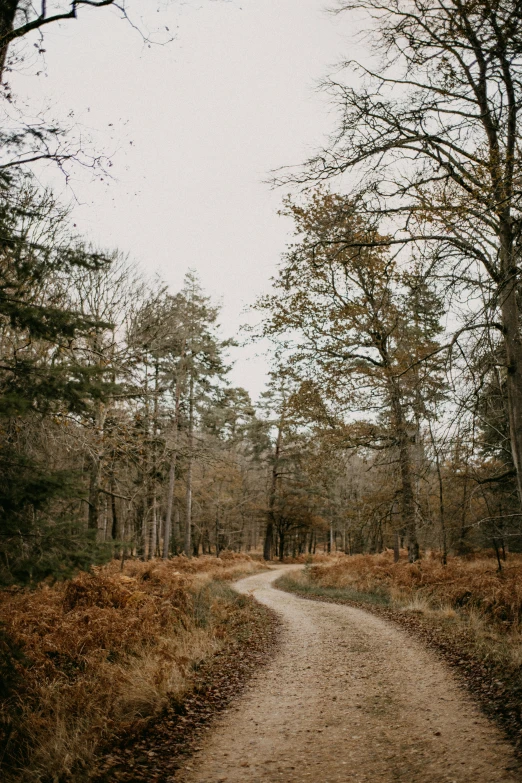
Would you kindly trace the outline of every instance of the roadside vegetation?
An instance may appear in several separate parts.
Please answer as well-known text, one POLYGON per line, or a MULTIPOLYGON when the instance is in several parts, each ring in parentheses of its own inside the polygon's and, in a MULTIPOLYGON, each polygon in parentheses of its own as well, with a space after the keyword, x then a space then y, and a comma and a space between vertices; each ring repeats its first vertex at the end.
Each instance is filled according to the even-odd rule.
POLYGON ((0 711, 0 777, 5 781, 83 780, 99 750, 118 735, 136 731, 173 701, 179 701, 190 692, 195 671, 228 645, 249 634, 253 618, 251 601, 232 591, 227 582, 264 568, 247 556, 226 553, 220 558, 206 557, 191 561, 183 557, 145 562, 129 561, 122 568, 117 561, 53 586, 43 585, 34 591, 12 590, 0 593, 0 605, 3 622, 0 643, 3 689, 0 711))
POLYGON ((452 619, 463 618, 483 619, 492 631, 494 626, 503 630, 518 630, 522 615, 522 555, 512 554, 499 571, 495 555, 487 551, 467 557, 449 556, 446 566, 442 564, 439 553, 432 553, 413 564, 404 559, 394 562, 394 553, 389 550, 377 555, 338 556, 307 565, 305 569, 284 577, 312 589, 338 590, 339 594, 363 600, 367 597, 377 603, 408 611, 441 614, 452 619))

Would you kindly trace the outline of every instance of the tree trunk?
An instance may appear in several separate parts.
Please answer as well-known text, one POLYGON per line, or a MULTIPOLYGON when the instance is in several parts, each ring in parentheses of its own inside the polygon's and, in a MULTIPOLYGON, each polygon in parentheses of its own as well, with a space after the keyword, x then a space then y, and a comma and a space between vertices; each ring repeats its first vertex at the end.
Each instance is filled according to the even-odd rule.
POLYGON ((103 451, 103 432, 105 420, 105 408, 101 402, 97 402, 95 410, 94 423, 95 436, 97 440, 93 446, 93 453, 91 457, 91 466, 89 480, 89 507, 88 528, 94 530, 98 530, 100 507, 99 509, 100 480, 102 467, 103 451))
POLYGON ((152 440, 151 444, 152 458, 150 482, 151 488, 151 525, 150 556, 153 558, 157 556, 159 540, 158 532, 157 483, 157 450, 158 416, 159 374, 159 363, 156 358, 154 372, 154 388, 152 422, 152 440))
POLYGON ((447 548, 447 539, 445 523, 444 495, 442 474, 441 470, 439 453, 432 430, 431 423, 429 423, 429 428, 432 445, 434 451, 439 491, 439 521, 441 530, 442 548, 442 564, 447 566, 447 557, 448 553, 447 548))
POLYGON ((522 506, 522 339, 520 331, 520 316, 517 298, 516 279, 515 274, 501 302, 502 319, 504 328, 504 342, 506 354, 507 370, 506 384, 507 388, 510 440, 513 461, 515 469, 519 502, 522 506))
POLYGON ((275 448, 269 495, 267 523, 264 545, 264 551, 263 556, 266 561, 270 560, 272 556, 272 552, 275 522, 275 506, 277 490, 278 469, 283 435, 284 415, 282 413, 279 422, 275 448))
POLYGON ((402 519, 408 538, 408 556, 410 562, 415 562, 419 557, 419 547, 416 530, 415 507, 413 486, 411 472, 410 453, 407 434, 404 432, 400 434, 399 443, 399 456, 401 480, 402 519))
POLYGON ((184 552, 186 556, 190 558, 192 556, 191 541, 191 525, 192 503, 192 459, 190 456, 187 473, 186 494, 186 512, 185 521, 184 544, 184 552))
POLYGON ((194 393, 194 384, 193 371, 191 368, 191 373, 189 387, 189 412, 188 435, 188 461, 186 491, 186 516, 185 521, 184 552, 189 559, 192 555, 191 542, 192 506, 193 443, 194 393))
POLYGON ((20 0, 2 0, 0 3, 0 82, 3 81, 3 74, 6 63, 7 53, 9 44, 6 40, 7 36, 14 30, 14 21, 16 13, 20 0))
POLYGON ((468 494, 469 472, 469 455, 466 455, 466 467, 464 475, 464 480, 462 504, 461 524, 460 529, 458 552, 459 556, 465 554, 467 548, 465 540, 468 531, 466 525, 468 505, 468 494))
POLYGON ((267 522, 266 530, 265 534, 263 556, 265 561, 270 561, 272 554, 273 539, 274 531, 274 525, 272 517, 269 511, 267 522))
POLYGON ((399 455, 399 464, 401 480, 401 509, 402 525, 405 529, 408 539, 408 554, 410 562, 415 562, 419 557, 419 546, 417 538, 414 489, 412 479, 410 446, 408 433, 401 402, 400 391, 396 379, 390 378, 389 385, 395 430, 399 455))
POLYGON ((171 458, 171 462, 169 472, 169 478, 166 515, 165 520, 163 546, 163 559, 168 559, 169 555, 172 521, 172 513, 174 500, 175 482, 176 459, 177 455, 176 451, 174 451, 171 458))
POLYGON ((112 474, 110 488, 111 486, 111 512, 112 520, 111 537, 114 542, 118 537, 118 518, 116 504, 116 498, 114 494, 115 489, 114 478, 114 474, 112 474))
POLYGON ((88 528, 94 530, 98 530, 99 510, 99 480, 101 467, 99 457, 98 455, 94 455, 91 459, 91 465, 89 477, 89 493, 88 502, 89 506, 88 519, 88 528))
POLYGON ((394 536, 394 563, 398 563, 400 559, 400 542, 399 533, 396 529, 394 536))
POLYGON ((157 504, 156 491, 155 486, 153 490, 151 513, 151 522, 150 545, 150 557, 153 558, 157 556, 158 538, 157 511, 157 504))
POLYGON ((169 475, 169 485, 168 492, 163 551, 163 558, 168 559, 170 543, 172 524, 172 511, 174 502, 175 480, 176 466, 180 411, 181 382, 183 375, 183 365, 185 345, 184 342, 180 361, 176 377, 175 396, 174 437, 174 446, 172 454, 169 475))
POLYGON ((220 545, 219 524, 219 509, 216 505, 215 528, 215 541, 216 553, 216 557, 220 557, 219 556, 221 549, 220 545))
POLYGON ((279 560, 282 562, 284 558, 285 536, 285 533, 281 530, 279 534, 279 560))
POLYGON ((181 533, 180 514, 180 510, 178 505, 176 504, 174 511, 173 541, 173 550, 175 555, 177 555, 181 548, 181 533))
POLYGON ((150 552, 149 507, 149 501, 151 497, 151 450, 150 427, 150 408, 149 389, 148 360, 146 355, 145 360, 144 401, 144 426, 143 455, 143 473, 145 488, 143 505, 142 528, 141 533, 143 545, 143 559, 147 562, 150 552))

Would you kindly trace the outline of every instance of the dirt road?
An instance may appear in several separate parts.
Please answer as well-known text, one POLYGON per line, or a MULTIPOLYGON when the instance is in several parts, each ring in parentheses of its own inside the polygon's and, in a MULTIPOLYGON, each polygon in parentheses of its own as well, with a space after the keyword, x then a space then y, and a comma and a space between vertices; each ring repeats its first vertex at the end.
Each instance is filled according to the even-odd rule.
POLYGON ((259 673, 239 701, 225 713, 209 737, 205 748, 175 778, 190 783, 267 783, 274 781, 332 783, 336 781, 379 783, 511 783, 521 779, 509 745, 455 682, 449 669, 431 653, 393 625, 363 611, 346 606, 308 601, 274 589, 271 583, 282 573, 280 569, 242 580, 236 586, 241 592, 251 594, 278 613, 284 621, 283 641, 279 653, 268 668, 259 673))

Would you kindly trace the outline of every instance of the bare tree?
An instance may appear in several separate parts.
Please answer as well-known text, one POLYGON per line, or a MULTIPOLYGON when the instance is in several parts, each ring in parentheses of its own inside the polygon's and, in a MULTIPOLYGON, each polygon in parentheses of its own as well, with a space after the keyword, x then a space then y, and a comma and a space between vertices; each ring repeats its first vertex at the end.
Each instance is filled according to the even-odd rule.
POLYGON ((38 3, 34 3, 29 0, 3 0, 0 4, 0 82, 2 81, 6 64, 8 48, 15 41, 34 31, 41 31, 50 24, 62 21, 76 19, 81 8, 97 8, 112 6, 120 10, 122 14, 126 17, 125 0, 70 0, 50 2, 43 0, 38 3))
MULTIPOLYGON (((294 181, 323 180, 351 171, 358 172, 359 210, 389 220, 392 236, 371 241, 398 248, 415 245, 424 252, 430 248, 451 272, 452 282, 488 286, 488 324, 500 329, 504 342, 511 445, 517 475, 519 496, 522 500, 522 347, 519 262, 522 219, 520 204, 522 168, 519 115, 522 98, 522 0, 393 0, 389 4, 376 0, 341 0, 336 12, 367 12, 373 25, 373 40, 383 57, 373 68, 351 61, 344 63, 351 79, 358 74, 360 81, 356 88, 338 78, 325 84, 341 110, 341 125, 327 149, 310 161, 305 173, 289 176, 294 181)), ((466 326, 478 328, 480 316, 466 326)))

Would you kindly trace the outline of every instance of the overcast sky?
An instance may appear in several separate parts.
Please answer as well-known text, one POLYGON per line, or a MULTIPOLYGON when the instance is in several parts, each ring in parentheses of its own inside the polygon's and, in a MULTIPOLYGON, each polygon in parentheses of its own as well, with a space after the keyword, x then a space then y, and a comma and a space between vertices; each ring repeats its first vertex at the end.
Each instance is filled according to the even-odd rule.
MULTIPOLYGON (((225 336, 231 336, 246 319, 242 311, 264 291, 289 238, 290 223, 277 215, 284 194, 264 184, 272 169, 300 162, 318 147, 334 123, 330 108, 315 87, 339 60, 357 54, 350 17, 333 17, 324 12, 327 0, 203 0, 191 3, 167 2, 158 9, 157 0, 134 1, 134 9, 149 7, 143 20, 131 15, 145 29, 160 29, 164 36, 174 33, 173 42, 149 48, 136 31, 113 10, 83 11, 77 21, 47 28, 45 35, 45 74, 35 77, 36 61, 12 81, 17 92, 28 97, 33 110, 50 106, 54 115, 65 116, 70 110, 96 141, 97 150, 111 153, 113 181, 93 181, 90 173, 78 174, 72 184, 78 204, 73 211, 78 230, 97 244, 127 252, 150 272, 157 272, 177 291, 189 266, 198 269, 204 289, 223 306, 221 321, 225 336)), ((265 383, 266 363, 251 348, 240 350, 231 381, 257 396, 265 383)), ((26 53, 31 51, 31 41, 24 43, 26 53)))

